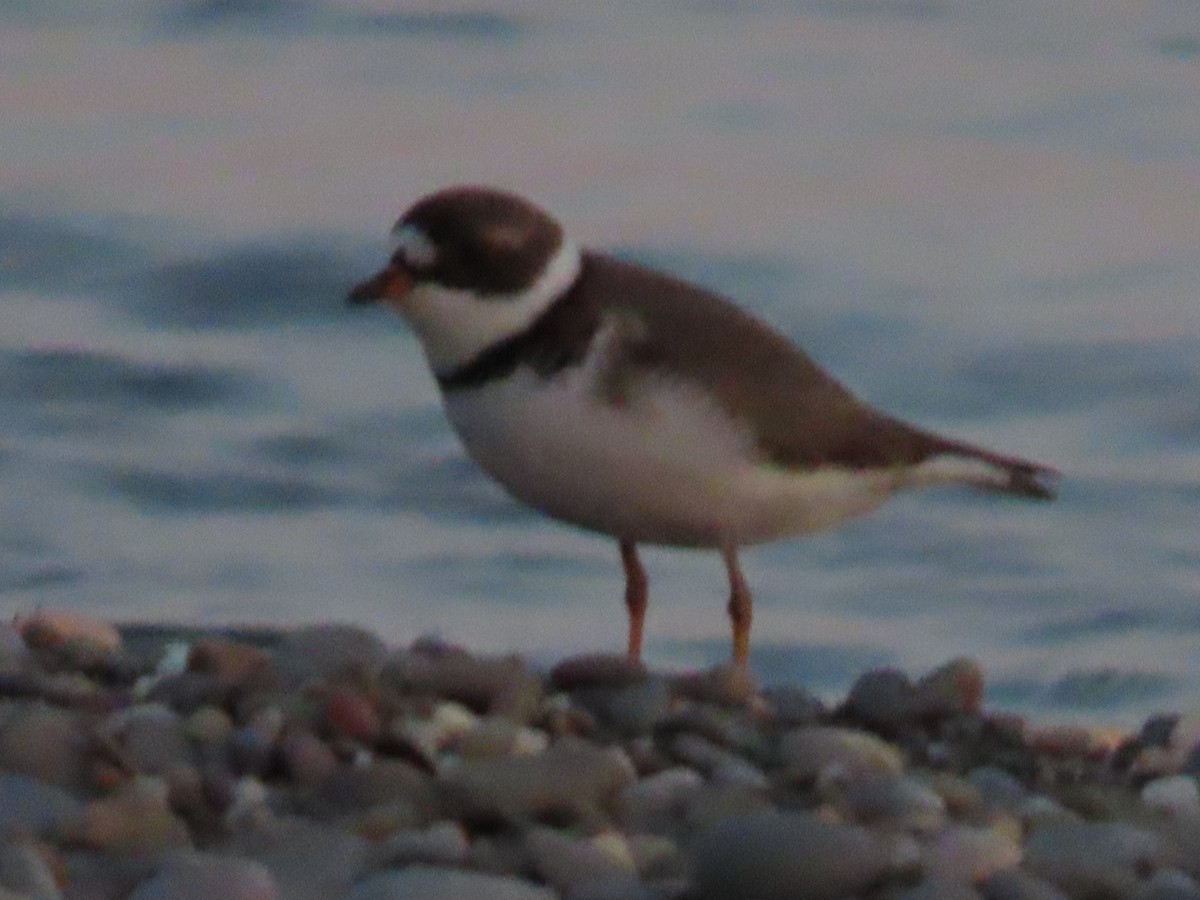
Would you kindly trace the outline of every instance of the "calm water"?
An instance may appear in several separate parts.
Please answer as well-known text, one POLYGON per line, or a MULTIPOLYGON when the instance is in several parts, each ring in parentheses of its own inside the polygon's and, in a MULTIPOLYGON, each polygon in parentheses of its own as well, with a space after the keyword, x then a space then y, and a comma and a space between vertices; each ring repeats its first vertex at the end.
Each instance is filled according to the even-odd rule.
MULTIPOLYGON (((1191 0, 1092 3, 1081 0, 785 0, 595 4, 258 0, 31 0, 0 5, 0 588, 5 613, 42 604, 82 608, 107 617, 211 622, 353 620, 399 643, 432 631, 486 650, 516 649, 542 659, 579 648, 620 649, 625 627, 615 546, 521 510, 470 466, 447 428, 414 340, 382 312, 343 309, 344 290, 382 258, 389 224, 411 199, 447 182, 490 181, 532 194, 560 215, 578 240, 653 262, 726 291, 779 327, 873 403, 921 423, 1056 464, 1066 475, 1057 505, 1031 505, 957 492, 908 496, 835 532, 747 551, 743 561, 756 592, 755 666, 766 681, 796 679, 833 696, 867 665, 895 664, 915 673, 961 653, 984 662, 992 703, 1050 716, 1133 724, 1154 710, 1200 707, 1200 8, 1191 0)), ((716 555, 652 550, 648 657, 660 665, 700 664, 728 655, 723 573, 716 555)))

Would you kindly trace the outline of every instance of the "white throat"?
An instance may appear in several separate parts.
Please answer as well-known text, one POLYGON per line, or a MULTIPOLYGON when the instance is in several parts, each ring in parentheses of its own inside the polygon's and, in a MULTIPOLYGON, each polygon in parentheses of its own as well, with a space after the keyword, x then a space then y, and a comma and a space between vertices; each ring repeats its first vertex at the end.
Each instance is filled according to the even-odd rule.
POLYGON ((581 268, 581 255, 578 246, 564 240, 535 282, 529 287, 518 292, 482 297, 469 290, 448 288, 431 284, 414 286, 402 302, 402 313, 419 337, 429 364, 435 374, 446 374, 468 362, 489 346, 523 331, 575 282, 581 268))

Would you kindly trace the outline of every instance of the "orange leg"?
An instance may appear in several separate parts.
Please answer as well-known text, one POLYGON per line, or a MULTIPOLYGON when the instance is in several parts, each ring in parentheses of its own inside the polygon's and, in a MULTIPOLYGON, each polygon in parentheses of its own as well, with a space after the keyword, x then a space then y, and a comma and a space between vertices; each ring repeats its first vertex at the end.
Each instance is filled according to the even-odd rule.
POLYGON ((621 558, 626 578, 625 601, 628 613, 629 625, 627 654, 630 660, 640 661, 643 635, 643 626, 648 600, 648 580, 638 555, 635 543, 622 539, 619 543, 621 558))
POLYGON ((741 572, 737 557, 737 547, 730 545, 722 547, 722 555, 728 574, 730 585, 730 595, 728 610, 732 626, 733 642, 733 662, 738 668, 745 669, 748 663, 750 632, 752 616, 752 597, 748 586, 741 572))

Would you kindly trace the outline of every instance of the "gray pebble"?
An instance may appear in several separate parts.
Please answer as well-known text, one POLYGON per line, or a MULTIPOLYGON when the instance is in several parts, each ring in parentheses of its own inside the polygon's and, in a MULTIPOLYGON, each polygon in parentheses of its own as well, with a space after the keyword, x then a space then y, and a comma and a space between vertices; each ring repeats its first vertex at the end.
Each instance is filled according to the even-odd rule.
POLYGON ((790 900, 799 896, 809 900, 839 900, 865 890, 880 880, 889 870, 889 859, 883 847, 869 832, 856 826, 831 824, 810 813, 765 811, 728 817, 698 837, 692 848, 697 896, 703 900, 724 900, 753 897, 757 900, 790 900))
POLYGON ((1169 864, 1168 850, 1163 841, 1151 831, 1122 822, 1079 822, 1047 825, 1035 829, 1025 842, 1025 867, 1072 895, 1130 896, 1138 883, 1155 870, 1169 864))
POLYGON ((279 895, 287 900, 325 900, 343 896, 357 878, 367 869, 368 841, 345 831, 299 819, 273 819, 255 828, 240 832, 218 849, 222 852, 257 860, 270 871, 276 882, 279 895))
POLYGON ((619 790, 634 780, 634 772, 626 757, 612 748, 604 748, 577 738, 564 737, 540 754, 499 759, 467 760, 444 773, 440 779, 452 809, 468 817, 501 818, 513 820, 534 819, 547 815, 560 816, 582 822, 605 822, 608 817, 603 811, 614 801, 619 790))
POLYGON ((32 900, 61 900, 62 896, 50 867, 39 849, 31 840, 16 838, 0 844, 0 885, 32 900))
POLYGON ((198 853, 180 855, 169 859, 156 875, 145 882, 130 896, 129 900, 255 900, 277 900, 281 897, 274 878, 264 864, 251 860, 198 853))
POLYGON ((413 866, 400 870, 391 870, 374 874, 362 880, 349 892, 347 900, 558 900, 557 895, 549 889, 513 878, 460 870, 413 866))
POLYGON ((1067 896, 1047 882, 1020 869, 1010 869, 996 873, 979 883, 979 890, 985 900, 1067 900, 1067 896))
POLYGON ((82 810, 82 803, 74 796, 61 788, 40 781, 28 775, 16 773, 0 773, 0 834, 6 834, 15 830, 26 831, 36 834, 43 834, 53 830, 65 821, 78 816, 82 810))

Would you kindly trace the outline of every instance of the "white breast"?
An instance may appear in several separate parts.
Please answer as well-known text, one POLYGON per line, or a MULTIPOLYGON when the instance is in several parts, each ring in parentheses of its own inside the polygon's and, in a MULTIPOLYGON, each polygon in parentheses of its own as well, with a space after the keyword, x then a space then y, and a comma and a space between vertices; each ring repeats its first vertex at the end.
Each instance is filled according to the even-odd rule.
POLYGON ((593 374, 586 365, 544 381, 525 369, 472 390, 453 391, 444 397, 448 416, 475 461, 517 498, 553 516, 584 527, 636 541, 691 546, 713 546, 726 542, 742 544, 823 528, 876 507, 895 487, 896 479, 888 473, 863 473, 841 470, 798 474, 761 461, 748 431, 696 386, 658 377, 629 404, 616 407, 593 390, 593 374))

